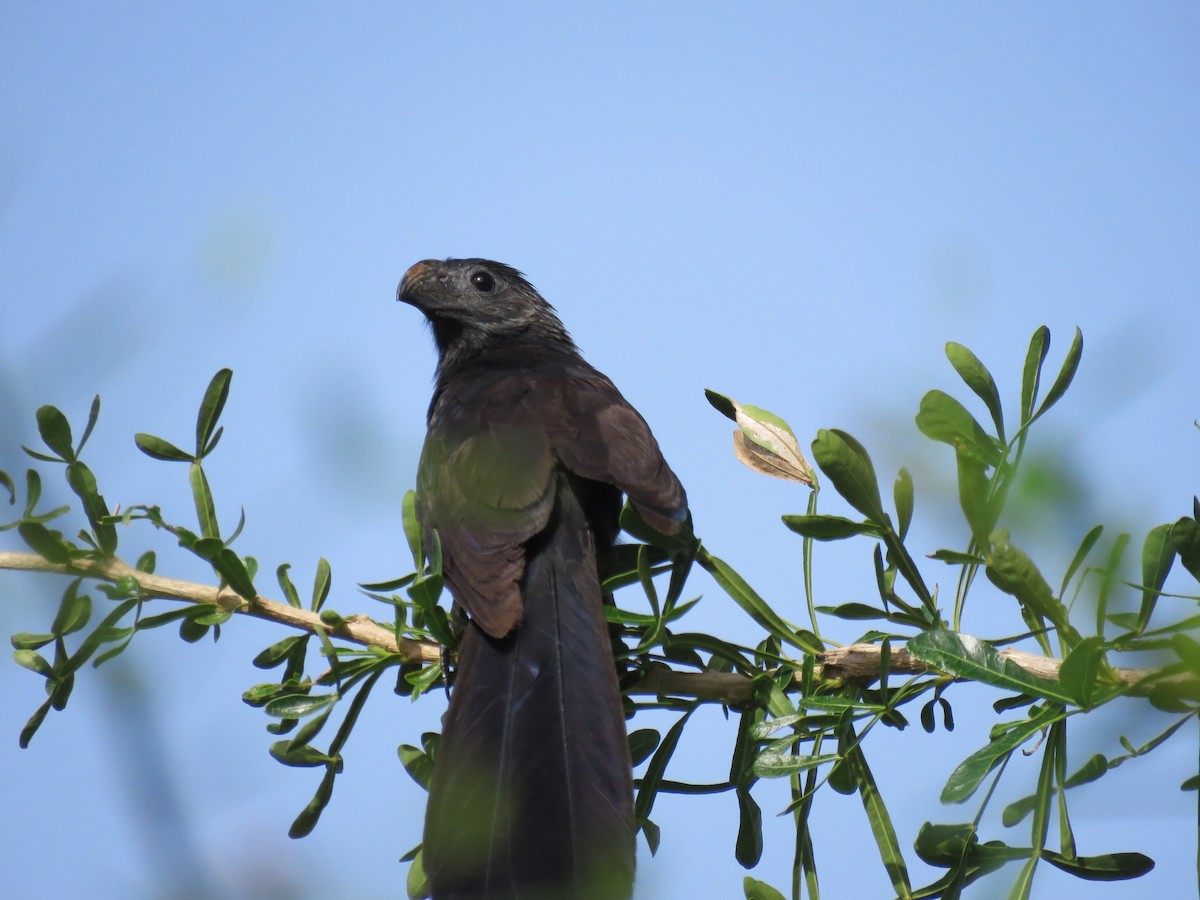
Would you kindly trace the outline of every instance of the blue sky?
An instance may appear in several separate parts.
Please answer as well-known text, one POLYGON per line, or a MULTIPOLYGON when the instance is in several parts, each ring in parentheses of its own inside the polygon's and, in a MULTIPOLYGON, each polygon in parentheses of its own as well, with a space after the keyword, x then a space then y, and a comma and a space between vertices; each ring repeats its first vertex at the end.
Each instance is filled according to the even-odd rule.
MULTIPOLYGON (((731 457, 728 425, 703 400, 705 386, 783 414, 805 442, 821 427, 843 427, 868 445, 885 485, 904 464, 918 481, 916 538, 927 551, 964 540, 942 477, 952 460, 917 434, 911 418, 925 389, 961 391, 941 349, 951 339, 974 348, 1012 400, 1029 334, 1042 323, 1053 330, 1052 366, 1079 325, 1087 344, 1076 386, 1034 439, 1056 490, 1088 492, 1071 516, 1026 515, 1054 565, 1096 521, 1135 533, 1185 514, 1197 489, 1200 183, 1199 10, 1191 3, 1006 6, 938 3, 843 10, 806 4, 424 5, 8 3, 0 18, 0 468, 19 473, 37 405, 54 402, 78 423, 96 392, 105 404, 89 457, 110 503, 154 502, 187 517, 185 472, 137 454, 130 435, 145 430, 185 443, 206 381, 223 365, 235 370, 224 439, 209 468, 227 529, 244 506, 249 521, 239 546, 270 569, 287 560, 304 584, 322 554, 333 563, 337 610, 366 610, 353 585, 407 571, 398 505, 414 474, 434 362, 417 313, 394 302, 394 285, 410 263, 428 256, 488 256, 520 267, 555 305, 587 355, 642 410, 688 489, 700 535, 789 617, 800 620, 799 543, 777 520, 807 504, 803 490, 743 471, 731 457)), ((202 870, 222 896, 396 896, 405 872, 395 860, 419 840, 422 795, 398 766, 393 748, 435 725, 441 704, 378 695, 351 744, 333 804, 312 838, 289 842, 285 828, 315 786, 314 773, 273 763, 263 715, 237 700, 261 676, 248 661, 279 634, 260 623, 233 623, 216 646, 148 634, 106 675, 86 672, 66 713, 51 716, 29 752, 16 750, 16 732, 41 698, 34 676, 1 666, 4 793, 0 860, 14 895, 164 897, 171 872, 202 870), (150 763, 160 761, 187 828, 173 833, 129 798, 136 784, 163 786, 150 763)), ((1194 733, 1152 762, 1133 761, 1076 798, 1082 852, 1142 849, 1160 864, 1145 882, 1096 888, 1096 897, 1170 895, 1194 884, 1194 798, 1176 787, 1195 767, 1194 733)), ((867 749, 907 847, 922 820, 961 821, 974 810, 939 808, 935 796, 955 763, 986 741, 992 695, 966 687, 951 692, 960 724, 954 734, 888 733, 867 749)), ((740 896, 733 797, 659 799, 663 849, 642 859, 639 897, 740 896)), ((856 799, 829 794, 818 801, 818 857, 827 897, 883 896, 887 889, 856 799)), ((817 585, 821 603, 870 598, 869 546, 819 547, 817 585)), ((672 776, 717 781, 726 776, 733 725, 706 709, 672 776)), ((35 581, 4 576, 0 624, 10 632, 42 629, 54 598, 35 581)), ((756 627, 710 583, 692 627, 753 643, 756 627)), ((1020 630, 998 596, 979 595, 967 627, 988 636, 1020 630)), ((787 887, 788 831, 771 820, 759 878, 787 887)), ((124 540, 159 547, 161 572, 204 581, 204 570, 136 531, 124 540)), ((1072 753, 1118 752, 1099 724, 1079 729, 1072 753)), ((1121 733, 1153 735, 1134 704, 1103 721, 1121 733)), ((768 820, 786 801, 777 784, 758 794, 768 820)), ((1064 875, 1042 873, 1037 896, 1071 887, 1064 875)), ((1033 760, 1014 776, 1014 797, 1033 787, 1033 760)), ((854 627, 831 624, 829 636, 850 642, 854 627)), ((829 491, 822 509, 846 512, 829 491)))

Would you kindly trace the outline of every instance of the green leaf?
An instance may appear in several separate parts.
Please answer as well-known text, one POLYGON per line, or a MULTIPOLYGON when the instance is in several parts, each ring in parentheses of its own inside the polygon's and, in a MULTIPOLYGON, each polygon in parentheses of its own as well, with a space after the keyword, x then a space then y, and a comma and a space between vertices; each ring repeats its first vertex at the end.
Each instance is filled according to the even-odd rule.
POLYGON ((947 342, 945 349, 946 355, 957 372, 970 389, 983 401, 993 419, 998 437, 1001 443, 1005 443, 1005 436, 1002 407, 998 390, 992 374, 973 352, 963 345, 953 342, 947 342))
POLYGON ((325 558, 321 557, 318 562, 315 574, 311 605, 312 611, 319 613, 328 596, 331 585, 331 566, 325 558))
POLYGON ((30 718, 22 729, 19 736, 19 744, 20 748, 25 749, 29 746, 31 740, 52 707, 53 699, 48 699, 40 706, 30 718))
POLYGON ((1064 715, 1062 708, 1055 705, 1034 708, 1029 719, 1016 723, 979 750, 967 757, 953 772, 942 791, 941 797, 942 803, 958 803, 967 800, 974 792, 989 772, 1032 736, 1059 719, 1064 715))
POLYGON ((850 766, 852 775, 856 785, 883 863, 896 893, 899 898, 912 898, 912 889, 908 871, 889 812, 871 772, 860 744, 856 743, 846 754, 846 761, 850 766))
POLYGON ((1060 869, 1082 879, 1093 881, 1112 881, 1136 878, 1146 874, 1154 868, 1155 864, 1151 858, 1140 853, 1132 852, 1123 852, 1089 856, 1079 856, 1068 858, 1052 851, 1043 851, 1043 859, 1060 869))
POLYGON ((661 735, 656 729, 647 728, 634 731, 629 734, 628 740, 632 764, 635 768, 649 757, 661 743, 661 735))
POLYGON ((894 485, 894 501, 897 513, 897 522, 896 531, 901 541, 905 538, 911 523, 914 509, 914 495, 913 482, 910 474, 907 469, 901 467, 894 485))
POLYGON ((986 546, 988 535, 995 525, 998 509, 990 500, 991 483, 986 475, 984 465, 972 454, 960 448, 956 452, 958 482, 959 502, 976 544, 986 546))
POLYGON ((138 433, 134 435, 137 448, 152 458, 164 461, 193 462, 195 458, 162 438, 146 433, 138 433))
POLYGON ((87 442, 97 422, 100 409, 100 397, 97 393, 94 397, 91 405, 89 411, 88 419, 83 433, 75 450, 75 455, 78 456, 87 442))
POLYGON ((81 580, 75 579, 68 587, 64 593, 57 613, 51 628, 54 634, 60 636, 70 634, 80 630, 85 627, 91 616, 92 604, 90 596, 77 593, 81 580))
POLYGON ((736 791, 739 810, 739 828, 735 846, 735 859, 745 868, 753 868, 760 861, 763 849, 762 822, 761 809, 747 790, 740 788, 736 791))
POLYGON ((1096 525, 1086 534, 1067 569, 1061 584, 1059 595, 1064 596, 1071 580, 1098 540, 1103 531, 1103 525, 1096 525))
POLYGON ((785 895, 765 882, 753 878, 745 875, 743 882, 745 900, 786 900, 785 895))
POLYGON ((803 536, 823 541, 839 540, 863 534, 879 535, 879 527, 869 522, 858 522, 842 517, 830 515, 785 515, 781 518, 786 527, 803 536))
POLYGON ((37 650, 55 640, 56 636, 52 634, 27 633, 23 632, 15 634, 10 637, 10 642, 14 649, 21 650, 25 649, 32 650, 37 650))
POLYGON ((211 452, 219 435, 214 435, 214 429, 227 399, 232 373, 231 369, 223 368, 214 375, 207 388, 198 413, 196 429, 196 448, 195 459, 199 460, 211 452))
POLYGON ((213 499, 204 471, 199 463, 193 462, 189 467, 189 480, 192 488, 193 498, 202 537, 219 539, 220 535, 213 499))
POLYGON ((932 559, 955 565, 982 565, 986 563, 985 558, 976 554, 972 554, 946 549, 940 549, 927 556, 932 559))
POLYGON ((838 754, 794 755, 788 752, 763 752, 754 760, 753 771, 756 776, 770 778, 785 777, 829 763, 835 763, 839 758, 838 754))
POLYGON ((74 461, 75 457, 70 426, 66 418, 60 410, 50 405, 43 405, 36 411, 36 418, 38 429, 44 443, 63 461, 69 462, 74 461))
POLYGON ((266 703, 264 710, 268 715, 278 718, 299 718, 319 712, 337 702, 339 695, 335 692, 313 695, 303 694, 295 694, 278 697, 266 703))
POLYGON ((10 496, 10 505, 15 505, 17 497, 15 483, 6 471, 0 470, 0 486, 4 487, 8 492, 10 496))
POLYGON ((334 780, 338 772, 337 767, 332 765, 327 767, 326 772, 313 798, 301 813, 296 817, 289 830, 289 837, 298 838, 306 836, 314 829, 321 815, 331 798, 334 780))
POLYGON ((1089 709, 1111 696, 1114 691, 1102 692, 1102 697, 1097 697, 1099 677, 1105 666, 1105 651, 1103 638, 1096 636, 1090 636, 1079 641, 1066 657, 1059 672, 1059 683, 1063 689, 1076 699, 1072 702, 1085 709, 1089 709))
POLYGON ((248 572, 243 562, 234 551, 228 548, 224 548, 210 561, 221 576, 233 590, 246 600, 255 601, 257 594, 255 588, 248 572))
POLYGON ((705 395, 710 404, 722 414, 731 420, 736 420, 736 410, 735 403, 730 398, 709 389, 705 389, 705 395))
POLYGON ((293 653, 298 645, 306 644, 310 636, 306 634, 287 637, 273 644, 259 653, 254 659, 252 663, 255 667, 262 669, 270 669, 286 661, 289 656, 293 653))
POLYGON ((338 760, 310 745, 306 744, 297 745, 291 740, 282 740, 273 743, 269 749, 270 755, 282 764, 293 767, 315 767, 323 765, 337 765, 338 760))
POLYGON ((782 619, 742 578, 739 574, 721 560, 701 548, 697 557, 700 564, 741 608, 772 635, 810 653, 820 653, 824 650, 819 641, 814 641, 809 633, 799 629, 782 619))
POLYGON ((18 527, 18 532, 32 550, 51 564, 64 564, 70 561, 71 555, 71 545, 63 539, 61 532, 49 529, 37 522, 22 522, 18 527))
POLYGON ((1059 631, 1061 637, 1070 645, 1078 642, 1080 633, 1070 624, 1066 608, 1054 594, 1048 583, 1026 553, 1008 542, 1007 533, 995 532, 990 536, 991 546, 987 559, 986 572, 988 579, 1002 591, 1016 598, 1023 607, 1042 619, 1048 619, 1059 631))
POLYGON ((16 649, 13 654, 13 660, 19 665, 46 678, 54 677, 54 670, 47 660, 34 650, 28 649, 16 649))
POLYGON ((932 440, 946 443, 960 452, 968 454, 979 463, 988 466, 994 466, 1000 461, 1000 449, 995 441, 978 423, 970 413, 959 401, 942 391, 932 389, 922 398, 916 418, 916 423, 920 431, 932 440))
POLYGON ((1063 396, 1073 380, 1079 365, 1083 349, 1083 340, 1081 331, 1077 326, 1074 337, 1059 373, 1041 405, 1030 421, 1036 420, 1046 412, 1063 396))
POLYGON ((403 497, 402 506, 402 519, 403 527, 414 561, 414 565, 418 571, 423 571, 424 562, 423 539, 423 531, 417 514, 416 497, 415 491, 409 489, 403 497))
POLYGON ((1172 524, 1161 524, 1151 529, 1144 542, 1142 557, 1142 599, 1138 616, 1137 632, 1141 633, 1148 625, 1161 590, 1174 561, 1174 543, 1171 539, 1172 524))
POLYGON ((289 577, 288 572, 291 567, 289 563, 283 563, 277 569, 277 581, 289 605, 297 609, 303 608, 296 588, 289 577))
POLYGON ((401 744, 397 749, 398 756, 405 770, 416 783, 428 792, 433 772, 433 763, 429 756, 421 749, 407 744, 401 744))
POLYGON ((1023 426, 1032 421, 1034 402, 1035 404, 1043 364, 1047 353, 1050 337, 1049 329, 1041 325, 1032 336, 1023 369, 1021 396, 1021 422, 1023 426))
POLYGON ((836 429, 821 429, 813 443, 813 455, 822 471, 827 475, 840 495, 873 523, 883 526, 885 519, 876 475, 869 456, 860 443, 847 433, 836 429))
POLYGON ((908 651, 918 659, 945 673, 1009 691, 1041 697, 1063 703, 1074 703, 1073 696, 1056 682, 1034 676, 1012 662, 1001 657, 992 645, 968 635, 963 635, 945 630, 930 630, 917 635, 908 642, 908 651))
POLYGON ((1097 753, 1090 757, 1076 772, 1066 779, 1063 786, 1067 788, 1071 788, 1096 780, 1108 772, 1109 764, 1107 758, 1102 754, 1097 753))
POLYGON ((642 822, 647 821, 651 812, 668 763, 676 749, 683 730, 691 716, 700 705, 694 702, 669 730, 653 756, 641 781, 635 802, 635 821, 642 822))

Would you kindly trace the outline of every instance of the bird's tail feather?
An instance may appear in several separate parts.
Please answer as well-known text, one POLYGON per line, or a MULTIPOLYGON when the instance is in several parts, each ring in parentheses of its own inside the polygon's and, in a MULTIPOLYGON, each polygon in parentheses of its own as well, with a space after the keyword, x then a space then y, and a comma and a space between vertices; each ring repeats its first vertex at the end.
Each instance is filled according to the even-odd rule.
POLYGON ((573 487, 564 481, 559 484, 556 514, 550 527, 529 546, 523 589, 524 616, 514 634, 498 640, 471 625, 460 647, 458 674, 436 759, 426 821, 424 862, 435 900, 458 898, 577 898, 618 900, 632 893, 635 852, 631 772, 625 724, 597 574, 594 538, 573 487))

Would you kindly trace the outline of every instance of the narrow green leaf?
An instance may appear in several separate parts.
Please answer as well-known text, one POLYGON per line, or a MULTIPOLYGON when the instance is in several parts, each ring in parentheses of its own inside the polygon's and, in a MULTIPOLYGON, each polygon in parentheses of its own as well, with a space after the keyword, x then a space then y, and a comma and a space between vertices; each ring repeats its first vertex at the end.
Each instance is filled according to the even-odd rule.
POLYGON ((38 429, 44 443, 63 461, 70 462, 75 459, 72 436, 70 426, 66 418, 60 410, 50 405, 43 405, 36 411, 36 418, 38 429))
POLYGON ((721 560, 701 548, 697 560, 700 564, 741 608, 772 635, 810 653, 823 653, 823 646, 814 646, 809 634, 804 632, 782 619, 742 578, 739 574, 721 560))
POLYGON ((761 858, 763 848, 762 821, 761 809, 747 790, 739 788, 736 792, 739 810, 739 828, 735 846, 735 857, 742 868, 752 868, 757 865, 761 858))
POLYGON ((88 419, 83 433, 75 450, 75 456, 77 457, 87 442, 97 422, 100 409, 100 397, 97 393, 94 397, 91 405, 89 411, 88 419))
POLYGON ((764 752, 754 760, 753 771, 756 776, 768 778, 787 777, 826 764, 831 764, 839 759, 838 754, 801 755, 797 756, 790 753, 782 752, 764 752))
POLYGON ((56 635, 60 636, 73 633, 85 627, 91 616, 92 606, 91 598, 86 594, 79 594, 80 579, 74 579, 64 593, 57 613, 50 630, 56 635))
POLYGON ((408 490, 403 497, 402 506, 402 519, 403 527, 417 571, 422 572, 424 567, 423 533, 417 512, 416 493, 412 490, 408 490))
POLYGON ((863 534, 879 535, 879 527, 869 522, 858 522, 842 517, 830 515, 785 515, 781 518, 786 527, 803 536, 823 541, 839 540, 863 534))
POLYGON ((35 522, 22 522, 18 527, 18 532, 32 550, 51 564, 64 564, 70 561, 71 555, 71 545, 64 540, 60 532, 46 528, 45 526, 35 522))
POLYGON ((694 702, 669 730, 653 756, 641 781, 635 802, 635 818, 639 823, 647 820, 651 812, 668 763, 676 749, 683 730, 691 716, 700 705, 694 702))
POLYGON ((256 667, 262 669, 270 669, 286 661, 290 654, 294 652, 297 646, 308 642, 309 635, 305 634, 287 637, 273 644, 259 653, 251 663, 256 667))
POLYGON ((210 561, 217 571, 233 590, 246 600, 252 601, 256 599, 257 593, 249 574, 243 562, 234 551, 228 548, 224 548, 210 561))
POLYGON ((898 898, 912 898, 912 889, 908 871, 890 815, 859 744, 847 751, 847 758, 882 861, 898 898))
POLYGON ((140 451, 154 459, 165 461, 190 462, 194 461, 194 457, 162 438, 146 433, 137 433, 134 437, 136 446, 140 451))
POLYGON ((189 479, 201 534, 203 537, 219 539, 220 535, 213 499, 203 468, 199 463, 193 462, 189 467, 189 479))
POLYGON ((927 556, 932 559, 955 565, 982 565, 986 563, 985 558, 976 554, 971 554, 945 549, 940 549, 927 556))
POLYGON ((875 524, 884 525, 885 517, 875 471, 865 448, 849 434, 836 429, 821 429, 813 443, 813 455, 822 471, 830 478, 839 494, 851 505, 875 524))
POLYGON ((318 562, 314 579, 314 584, 310 609, 319 613, 328 596, 331 586, 331 566, 325 558, 321 557, 318 562))
POLYGON ((27 633, 23 632, 15 634, 10 637, 10 643, 14 649, 21 650, 25 649, 30 650, 36 650, 54 641, 56 637, 54 634, 49 634, 27 633))
POLYGON ((27 749, 33 736, 40 727, 46 716, 52 707, 53 699, 48 699, 39 707, 26 723, 22 729, 19 736, 19 745, 21 749, 27 749))
POLYGON ((273 743, 269 749, 270 755, 282 764, 292 767, 305 767, 309 768, 325 765, 337 765, 336 759, 308 744, 297 745, 291 740, 282 740, 273 743))
POLYGON ((914 509, 914 491, 912 477, 906 468, 901 468, 896 479, 893 492, 897 515, 897 523, 896 530, 901 541, 905 538, 911 523, 914 509))
POLYGON ((1059 683, 1065 691, 1075 698, 1073 702, 1084 709, 1090 709, 1099 701, 1111 695, 1113 691, 1102 692, 1098 680, 1104 667, 1104 640, 1096 635, 1081 639, 1071 650, 1064 660, 1059 673, 1059 683))
POLYGON ((1065 596, 1067 587, 1071 580, 1098 540, 1103 531, 1103 525, 1096 525, 1086 534, 1082 541, 1065 573, 1060 587, 1059 596, 1065 596))
POLYGON ((987 537, 995 525, 998 509, 990 502, 991 484, 986 474, 984 464, 974 455, 959 448, 956 452, 958 482, 959 502, 976 544, 986 547, 987 537))
POLYGON ((195 459, 200 460, 212 449, 209 445, 217 422, 227 400, 232 373, 231 369, 225 368, 217 372, 211 380, 207 388, 198 413, 196 429, 196 448, 195 459))
POLYGON ((331 799, 334 780, 338 772, 337 766, 327 766, 326 772, 313 798, 301 813, 296 817, 289 830, 289 837, 296 838, 307 836, 315 827, 323 811, 331 799))
POLYGON ((1142 599, 1138 616, 1137 632, 1140 634, 1148 625, 1161 590, 1174 561, 1174 545, 1170 538, 1172 524, 1162 524, 1152 528, 1145 539, 1142 556, 1142 599))
POLYGON ((1046 412, 1063 396, 1073 380, 1076 373, 1081 359, 1083 348, 1082 331, 1076 326, 1075 334, 1058 375, 1039 408, 1030 421, 1036 420, 1046 412))
POLYGON ((951 775, 940 796, 943 803, 962 803, 971 796, 989 772, 1029 738, 1063 716, 1063 708, 1053 705, 1033 709, 1030 718, 1016 724, 964 760, 951 775))
POLYGON ((1052 851, 1043 851, 1043 856, 1049 863, 1066 872, 1080 878, 1091 881, 1112 881, 1136 878, 1146 874, 1154 868, 1155 864, 1151 858, 1140 853, 1132 852, 1122 852, 1089 856, 1076 856, 1069 859, 1052 851))
POLYGON ((17 498, 16 488, 13 480, 9 474, 0 469, 0 486, 6 489, 10 496, 10 505, 15 505, 17 498))
POLYGON ((947 342, 945 349, 946 355, 956 371, 971 390, 983 401, 989 412, 995 425, 997 435, 1001 443, 1006 442, 1003 420, 1003 413, 998 390, 992 374, 973 352, 963 345, 953 342, 947 342))
POLYGON ((330 706, 338 701, 339 695, 335 692, 312 695, 302 694, 285 695, 269 701, 264 707, 264 711, 269 715, 276 718, 300 718, 323 710, 330 706))
POLYGON ((1049 329, 1041 325, 1032 336, 1023 369, 1021 393, 1021 426, 1027 425, 1032 419, 1034 404, 1036 400, 1042 367, 1047 353, 1050 337, 1049 329))

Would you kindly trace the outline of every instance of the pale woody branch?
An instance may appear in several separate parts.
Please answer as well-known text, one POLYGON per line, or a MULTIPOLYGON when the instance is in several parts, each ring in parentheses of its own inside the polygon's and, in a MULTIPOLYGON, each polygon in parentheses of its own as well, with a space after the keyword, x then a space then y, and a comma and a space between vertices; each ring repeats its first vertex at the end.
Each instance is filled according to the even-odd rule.
MULTIPOLYGON (((0 569, 37 571, 79 575, 111 582, 127 576, 137 580, 145 598, 161 598, 218 605, 224 609, 279 623, 311 633, 320 628, 329 634, 354 643, 404 655, 411 663, 440 661, 442 647, 432 642, 401 639, 398 643, 393 631, 361 615, 347 617, 342 625, 332 626, 323 622, 318 614, 259 596, 251 603, 229 588, 197 584, 137 571, 118 559, 101 561, 79 560, 68 565, 52 563, 33 553, 0 552, 0 569)), ((630 692, 641 695, 675 695, 738 706, 750 701, 752 693, 749 677, 734 673, 711 671, 687 672, 655 668, 630 687, 630 692)), ((869 683, 879 677, 881 645, 854 644, 821 653, 814 675, 819 679, 869 683)), ((1010 648, 1000 651, 1000 655, 1038 678, 1057 680, 1062 661, 1010 648)), ((900 647, 890 649, 889 672, 896 675, 920 675, 936 671, 900 647)), ((1150 670, 1120 668, 1112 670, 1123 683, 1132 685, 1155 673, 1150 670)))

